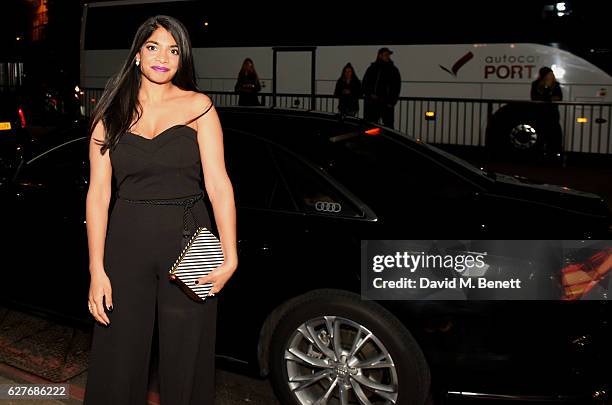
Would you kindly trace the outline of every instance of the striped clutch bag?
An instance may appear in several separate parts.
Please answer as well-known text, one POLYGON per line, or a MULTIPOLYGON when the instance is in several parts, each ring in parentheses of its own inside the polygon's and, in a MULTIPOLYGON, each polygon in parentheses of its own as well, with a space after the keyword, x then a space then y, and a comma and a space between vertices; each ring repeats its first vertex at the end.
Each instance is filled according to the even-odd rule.
POLYGON ((203 302, 206 298, 212 287, 212 283, 198 284, 194 284, 198 278, 206 275, 223 263, 224 257, 220 240, 205 227, 198 227, 196 231, 187 244, 173 265, 169 272, 169 279, 174 282, 186 292, 189 297, 199 302, 203 302))

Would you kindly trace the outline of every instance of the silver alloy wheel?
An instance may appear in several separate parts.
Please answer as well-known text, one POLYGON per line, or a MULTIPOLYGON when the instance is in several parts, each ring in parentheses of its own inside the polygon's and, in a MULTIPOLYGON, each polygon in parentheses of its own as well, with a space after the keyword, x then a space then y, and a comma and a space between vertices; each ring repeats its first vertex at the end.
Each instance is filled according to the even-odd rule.
POLYGON ((287 372, 287 384, 301 404, 307 405, 358 404, 369 405, 396 404, 398 396, 398 379, 395 364, 388 351, 379 339, 370 331, 362 325, 346 318, 328 315, 309 320, 299 326, 292 335, 284 352, 287 372))
POLYGON ((511 129, 510 135, 510 139, 513 146, 518 149, 528 149, 534 146, 537 141, 538 135, 535 129, 531 125, 527 124, 520 124, 511 129))

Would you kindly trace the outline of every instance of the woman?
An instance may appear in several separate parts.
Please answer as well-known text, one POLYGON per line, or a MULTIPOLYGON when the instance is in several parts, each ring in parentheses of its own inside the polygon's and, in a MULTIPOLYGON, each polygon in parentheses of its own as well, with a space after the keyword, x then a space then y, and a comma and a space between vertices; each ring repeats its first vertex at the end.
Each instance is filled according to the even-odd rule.
POLYGON ((238 75, 237 81, 235 85, 235 90, 239 95, 239 106, 258 106, 260 105, 257 94, 261 89, 259 78, 254 66, 253 62, 250 58, 246 58, 243 62, 242 66, 238 75))
POLYGON ((217 114, 210 99, 197 89, 189 36, 183 24, 171 17, 160 15, 148 19, 138 29, 124 65, 107 85, 91 120, 89 154, 91 171, 86 203, 86 214, 91 280, 88 303, 92 316, 100 323, 95 323, 85 399, 85 404, 146 404, 148 370, 156 316, 158 322, 160 395, 162 404, 212 404, 214 400, 215 332, 218 294, 237 268, 235 205, 232 186, 225 168, 222 131, 217 114), (198 279, 199 283, 213 283, 209 296, 204 302, 196 302, 168 278, 168 272, 197 225, 210 229, 216 220, 225 261, 207 276, 198 279), (108 213, 113 178, 117 186, 115 203, 109 218, 108 213), (211 221, 204 201, 206 194, 212 203, 215 221, 211 221), (206 191, 202 187, 202 174, 206 191))
POLYGON ((346 115, 355 116, 359 109, 358 100, 361 94, 361 83, 354 71, 354 69, 350 63, 347 63, 343 69, 340 77, 337 81, 334 93, 334 96, 339 97, 339 105, 338 107, 341 114, 346 115))
POLYGON ((555 101, 562 101, 562 91, 560 86, 556 79, 552 69, 546 66, 540 68, 538 78, 532 82, 531 89, 531 100, 536 101, 544 101, 548 102, 555 101))

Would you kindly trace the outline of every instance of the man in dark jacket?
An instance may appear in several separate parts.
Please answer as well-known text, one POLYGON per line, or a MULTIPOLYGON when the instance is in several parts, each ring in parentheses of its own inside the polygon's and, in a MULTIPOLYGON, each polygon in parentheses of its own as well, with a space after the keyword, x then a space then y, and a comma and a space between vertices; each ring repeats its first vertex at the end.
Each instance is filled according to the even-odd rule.
POLYGON ((366 71, 362 84, 364 95, 364 116, 365 120, 377 123, 382 117, 383 125, 393 128, 394 123, 394 110, 399 96, 401 84, 401 79, 399 71, 390 59, 390 55, 394 52, 387 48, 382 48, 378 50, 377 60, 370 65, 366 71))

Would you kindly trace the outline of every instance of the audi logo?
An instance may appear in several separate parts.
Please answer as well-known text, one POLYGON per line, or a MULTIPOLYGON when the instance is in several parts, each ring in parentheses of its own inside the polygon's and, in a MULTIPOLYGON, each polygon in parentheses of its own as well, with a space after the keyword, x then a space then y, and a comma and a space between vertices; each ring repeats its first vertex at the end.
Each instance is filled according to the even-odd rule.
POLYGON ((341 211, 341 205, 340 203, 321 201, 317 201, 315 204, 315 208, 317 211, 326 212, 331 212, 336 213, 341 211))

